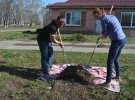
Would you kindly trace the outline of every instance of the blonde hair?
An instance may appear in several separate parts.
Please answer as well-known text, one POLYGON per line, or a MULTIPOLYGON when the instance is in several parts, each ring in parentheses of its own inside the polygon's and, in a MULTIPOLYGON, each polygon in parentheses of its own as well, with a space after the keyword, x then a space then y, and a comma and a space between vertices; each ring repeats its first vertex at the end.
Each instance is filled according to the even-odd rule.
POLYGON ((105 13, 104 8, 96 8, 93 12, 94 16, 97 12, 99 14, 100 13, 104 14, 105 13))

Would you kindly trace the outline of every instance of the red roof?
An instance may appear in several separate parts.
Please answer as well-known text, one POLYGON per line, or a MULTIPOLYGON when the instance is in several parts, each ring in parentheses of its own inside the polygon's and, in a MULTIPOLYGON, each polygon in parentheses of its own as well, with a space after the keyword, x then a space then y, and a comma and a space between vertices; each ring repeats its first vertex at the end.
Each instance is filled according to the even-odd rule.
POLYGON ((114 5, 116 7, 134 7, 135 9, 135 0, 67 0, 69 1, 58 3, 60 2, 57 3, 48 5, 49 8, 53 8, 57 7, 55 8, 62 7, 94 7, 101 6, 99 7, 104 6, 108 7, 106 6, 111 7, 109 6, 114 5))

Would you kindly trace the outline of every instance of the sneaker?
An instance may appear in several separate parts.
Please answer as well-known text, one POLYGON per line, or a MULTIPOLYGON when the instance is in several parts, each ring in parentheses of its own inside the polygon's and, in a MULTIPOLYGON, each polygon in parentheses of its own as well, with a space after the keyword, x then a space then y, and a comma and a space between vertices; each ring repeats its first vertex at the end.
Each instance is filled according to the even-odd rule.
POLYGON ((122 80, 120 76, 116 76, 111 79, 114 79, 118 81, 121 82, 122 80))
POLYGON ((42 74, 39 78, 39 80, 47 81, 47 80, 42 74))
POLYGON ((107 87, 107 89, 110 85, 110 83, 106 82, 103 83, 99 85, 103 87, 107 87))
POLYGON ((58 75, 49 75, 49 74, 45 76, 45 79, 48 80, 54 80, 60 75, 56 74, 58 75))

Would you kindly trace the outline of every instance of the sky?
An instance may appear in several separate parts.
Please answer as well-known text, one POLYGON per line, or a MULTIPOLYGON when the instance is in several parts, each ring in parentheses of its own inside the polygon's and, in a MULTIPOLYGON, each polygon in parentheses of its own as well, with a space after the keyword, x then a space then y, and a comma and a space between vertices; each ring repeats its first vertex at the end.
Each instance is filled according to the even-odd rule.
POLYGON ((49 4, 52 4, 58 2, 64 2, 68 0, 42 0, 42 1, 45 5, 45 6, 49 4))

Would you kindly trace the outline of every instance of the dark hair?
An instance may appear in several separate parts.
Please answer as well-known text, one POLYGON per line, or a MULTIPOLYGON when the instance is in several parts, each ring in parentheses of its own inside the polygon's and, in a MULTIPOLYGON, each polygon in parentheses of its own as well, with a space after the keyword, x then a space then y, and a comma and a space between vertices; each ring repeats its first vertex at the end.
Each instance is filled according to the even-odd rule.
POLYGON ((58 16, 56 20, 62 20, 66 18, 63 16, 58 16))

